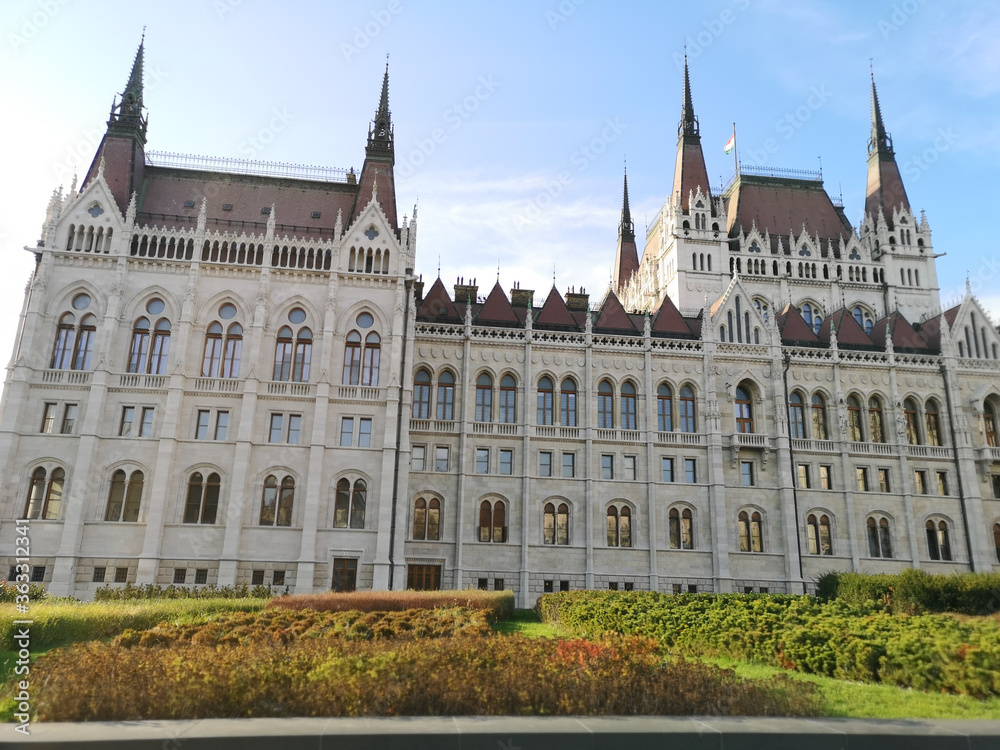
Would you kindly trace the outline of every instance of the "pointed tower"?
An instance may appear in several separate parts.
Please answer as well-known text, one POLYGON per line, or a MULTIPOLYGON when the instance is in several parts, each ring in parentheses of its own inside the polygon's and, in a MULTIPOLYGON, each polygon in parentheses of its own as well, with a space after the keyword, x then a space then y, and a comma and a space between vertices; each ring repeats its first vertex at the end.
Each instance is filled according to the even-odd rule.
POLYGON ((613 286, 616 293, 620 293, 633 274, 638 271, 639 263, 633 223, 630 212, 626 169, 624 180, 623 203, 621 220, 619 230, 616 259, 614 271, 613 286))
POLYGON ((398 233, 398 226, 394 180, 394 136, 388 97, 389 87, 389 74, 387 61, 379 104, 369 130, 365 161, 361 171, 358 195, 351 215, 349 225, 368 204, 373 194, 373 187, 377 184, 375 198, 392 226, 398 233))
POLYGON ((910 207, 893 151, 891 136, 886 132, 883 122, 875 82, 872 74, 871 87, 871 136, 868 143, 868 168, 865 212, 874 222, 878 220, 880 211, 884 216, 889 229, 893 228, 893 209, 904 208, 909 212, 910 207))
POLYGON ((672 195, 674 202, 680 201, 683 213, 687 213, 689 209, 689 195, 700 187, 711 203, 709 181, 700 139, 700 129, 698 119, 694 112, 687 60, 685 55, 683 90, 682 115, 678 128, 678 144, 672 195))
POLYGON ((101 160, 105 161, 104 176, 123 216, 127 208, 131 194, 141 187, 144 175, 147 119, 143 114, 143 79, 144 35, 137 51, 129 77, 120 99, 115 98, 112 104, 106 131, 82 185, 81 190, 97 177, 101 160))

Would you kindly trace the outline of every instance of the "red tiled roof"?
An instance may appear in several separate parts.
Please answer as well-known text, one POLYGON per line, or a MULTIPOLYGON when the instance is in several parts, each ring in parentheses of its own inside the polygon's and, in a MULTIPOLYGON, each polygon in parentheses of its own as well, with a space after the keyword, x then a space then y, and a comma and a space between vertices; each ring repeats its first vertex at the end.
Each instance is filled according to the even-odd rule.
POLYGON ((728 232, 730 236, 749 231, 754 224, 762 234, 767 230, 773 235, 786 235, 790 230, 798 236, 804 224, 809 236, 830 239, 848 235, 852 232, 851 226, 836 209, 821 183, 799 180, 741 175, 735 187, 736 211, 732 210, 732 197, 730 201, 728 232))
POLYGON ((894 349, 905 350, 927 351, 929 347, 901 313, 897 311, 874 323, 872 332, 869 336, 874 344, 883 348, 885 347, 885 333, 887 323, 891 332, 891 336, 894 349))
POLYGON ((498 280, 478 312, 477 322, 520 323, 520 322, 498 280))
POLYGON ((961 305, 956 305, 943 313, 933 317, 919 324, 917 331, 921 338, 927 342, 929 348, 933 351, 940 352, 941 348, 940 333, 941 335, 941 316, 944 315, 950 330, 953 330, 954 323, 957 318, 961 305))
POLYGON ((637 248, 634 239, 629 240, 619 237, 617 252, 617 271, 615 278, 618 282, 618 290, 621 291, 624 287, 626 283, 639 269, 639 264, 637 248))
POLYGON ((141 189, 143 177, 144 159, 143 152, 132 139, 105 134, 92 163, 81 189, 96 178, 102 157, 105 161, 104 177, 122 215, 126 214, 132 191, 141 189))
POLYGON ((830 342, 830 327, 834 326, 837 334, 838 346, 876 348, 872 341, 850 313, 845 308, 841 308, 830 314, 823 323, 818 334, 820 341, 828 346, 830 342))
POLYGON ((675 166, 673 193, 674 199, 680 198, 682 207, 685 212, 689 209, 689 197, 691 193, 697 193, 698 186, 706 196, 710 195, 710 186, 701 145, 699 139, 683 137, 679 140, 675 166))
POLYGON ((879 209, 882 209, 889 228, 892 228, 892 219, 893 209, 901 206, 909 210, 909 203, 895 158, 890 154, 873 154, 869 161, 868 169, 865 211, 874 219, 878 218, 879 209))
POLYGON ((371 199, 373 185, 377 179, 376 200, 393 228, 398 228, 395 194, 393 169, 392 164, 374 159, 370 161, 366 159, 361 172, 357 193, 357 199, 351 211, 345 211, 344 222, 346 228, 349 221, 353 222, 369 203, 371 199))
MULTIPOLYGON (((541 327, 550 326, 579 328, 579 324, 567 307, 563 299, 554 286, 553 286, 533 325, 541 327)), ((584 315, 588 314, 583 310, 584 315)))
POLYGON ((594 329, 636 332, 636 329, 613 290, 609 290, 602 304, 596 320, 593 325, 594 329))
POLYGON ((446 289, 439 277, 427 292, 417 311, 417 317, 429 320, 443 322, 461 322, 463 318, 450 298, 446 289))
POLYGON ((656 313, 651 325, 651 332, 657 334, 689 336, 693 334, 693 329, 681 315, 669 296, 665 295, 656 313))
MULTIPOLYGON (((783 343, 810 344, 816 345, 820 343, 820 339, 807 323, 794 305, 789 304, 777 315, 777 321, 783 343)), ((830 337, 827 333, 827 343, 830 337)))

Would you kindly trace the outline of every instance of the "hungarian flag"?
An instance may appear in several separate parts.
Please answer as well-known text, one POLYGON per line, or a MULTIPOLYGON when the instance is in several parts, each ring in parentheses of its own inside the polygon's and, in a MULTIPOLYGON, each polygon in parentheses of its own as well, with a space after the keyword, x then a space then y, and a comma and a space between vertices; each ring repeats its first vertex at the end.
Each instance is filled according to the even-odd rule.
POLYGON ((726 143, 724 149, 726 154, 730 154, 733 150, 735 146, 735 132, 726 143))

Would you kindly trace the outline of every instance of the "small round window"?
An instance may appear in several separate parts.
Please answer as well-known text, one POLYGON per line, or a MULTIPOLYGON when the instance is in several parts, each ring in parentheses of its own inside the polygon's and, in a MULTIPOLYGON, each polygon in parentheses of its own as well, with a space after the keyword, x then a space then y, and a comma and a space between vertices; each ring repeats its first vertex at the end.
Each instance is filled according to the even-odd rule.
POLYGON ((236 314, 237 310, 235 306, 231 303, 224 303, 219 309, 219 316, 224 319, 229 319, 233 318, 236 314))
POLYGON ((165 309, 165 303, 160 298, 155 298, 150 300, 149 300, 146 306, 146 311, 151 314, 159 314, 165 309))
POLYGON ((305 311, 300 308, 295 308, 290 311, 288 315, 288 319, 291 323, 295 324, 299 324, 305 321, 306 315, 305 311))
POLYGON ((89 295, 84 293, 81 293, 74 297, 72 303, 73 308, 79 310, 83 310, 88 309, 91 303, 91 299, 89 295))
POLYGON ((367 312, 361 312, 357 317, 356 322, 359 327, 364 328, 368 328, 372 326, 374 322, 373 316, 367 312))

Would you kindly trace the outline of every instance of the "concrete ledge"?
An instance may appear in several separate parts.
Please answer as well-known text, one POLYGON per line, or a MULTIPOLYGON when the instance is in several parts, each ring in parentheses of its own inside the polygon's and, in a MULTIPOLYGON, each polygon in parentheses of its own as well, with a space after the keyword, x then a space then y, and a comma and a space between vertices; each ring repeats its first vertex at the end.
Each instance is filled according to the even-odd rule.
POLYGON ((767 718, 652 717, 403 717, 399 718, 312 718, 33 724, 27 738, 7 724, 0 733, 0 747, 87 750, 307 750, 516 750, 610 750, 623 747, 639 750, 681 747, 702 750, 845 750, 932 750, 997 750, 1000 746, 1000 721, 949 720, 931 721, 767 718))

